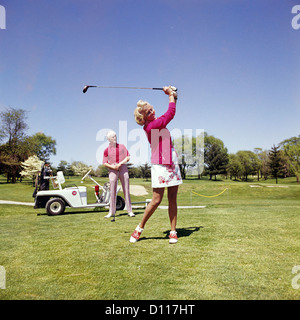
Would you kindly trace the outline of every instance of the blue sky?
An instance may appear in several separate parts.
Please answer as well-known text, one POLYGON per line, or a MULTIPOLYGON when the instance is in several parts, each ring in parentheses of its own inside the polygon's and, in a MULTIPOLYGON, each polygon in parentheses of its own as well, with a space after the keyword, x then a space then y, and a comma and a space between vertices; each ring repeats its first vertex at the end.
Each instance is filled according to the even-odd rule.
POLYGON ((158 116, 166 110, 168 99, 161 91, 143 90, 91 89, 85 94, 81 93, 84 85, 159 87, 171 84, 179 88, 179 97, 176 116, 169 125, 169 129, 202 129, 222 140, 231 154, 241 150, 252 150, 257 147, 267 149, 287 138, 299 135, 300 101, 300 31, 292 28, 291 21, 295 15, 291 13, 292 7, 300 2, 286 0, 90 0, 0 0, 0 4, 6 8, 6 29, 0 30, 0 110, 10 107, 21 108, 28 110, 29 135, 41 131, 57 140, 57 155, 50 158, 55 166, 62 160, 71 161, 83 161, 94 166, 99 165, 95 154, 105 143, 95 140, 98 131, 109 127, 118 133, 120 121, 127 121, 127 130, 142 129, 134 122, 133 111, 139 99, 148 100, 155 108, 158 116))

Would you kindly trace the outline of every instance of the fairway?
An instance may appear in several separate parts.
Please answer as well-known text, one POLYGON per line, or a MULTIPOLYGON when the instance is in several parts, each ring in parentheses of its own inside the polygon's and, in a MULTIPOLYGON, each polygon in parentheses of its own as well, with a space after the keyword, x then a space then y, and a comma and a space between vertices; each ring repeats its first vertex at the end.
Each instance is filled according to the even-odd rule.
MULTIPOLYGON (((300 289, 293 289, 292 280, 296 275, 292 273, 292 268, 300 263, 299 239, 300 209, 300 186, 291 179, 285 179, 275 185, 273 180, 261 182, 250 182, 187 180, 179 187, 178 206, 206 206, 201 209, 179 209, 177 229, 179 238, 177 245, 170 245, 167 240, 170 229, 167 210, 157 210, 148 222, 140 240, 134 244, 129 243, 130 235, 142 217, 143 209, 135 209, 136 218, 129 218, 126 211, 118 211, 115 224, 104 218, 108 210, 81 210, 67 209, 65 214, 60 216, 47 216, 44 209, 35 210, 29 206, 0 205, 0 265, 6 269, 6 289, 0 290, 0 299, 76 299, 125 300, 160 299, 164 300, 241 299, 253 300, 260 299, 300 299, 300 289), (217 197, 205 197, 219 194, 217 197), (203 196, 198 196, 193 191, 203 196)), ((32 202, 32 187, 29 183, 7 184, 0 180, 1 200, 8 200, 32 202)), ((141 179, 131 179, 132 184, 144 186, 149 192, 148 196, 132 197, 132 201, 140 201, 151 197, 150 181, 146 182, 141 179)), ((92 184, 87 183, 90 200, 93 196, 92 184)), ((79 183, 81 178, 72 178, 69 183, 79 183)), ((167 205, 166 194, 161 205, 167 205)))

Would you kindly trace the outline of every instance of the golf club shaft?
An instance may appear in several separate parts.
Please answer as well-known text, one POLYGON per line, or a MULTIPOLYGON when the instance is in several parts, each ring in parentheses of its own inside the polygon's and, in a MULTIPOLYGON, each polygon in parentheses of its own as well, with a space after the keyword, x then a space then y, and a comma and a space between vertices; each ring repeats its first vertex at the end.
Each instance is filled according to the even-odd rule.
MULTIPOLYGON (((163 90, 163 88, 153 88, 137 87, 131 87, 115 86, 100 86, 88 85, 84 87, 83 91, 85 94, 88 89, 89 88, 93 87, 94 88, 104 88, 121 89, 137 89, 154 90, 163 90)), ((172 90, 176 91, 178 90, 174 87, 173 87, 174 89, 172 90)))
POLYGON ((116 87, 108 86, 96 86, 94 87, 101 88, 110 88, 125 89, 139 89, 154 90, 163 90, 163 88, 151 88, 135 87, 118 87, 114 86, 116 87))

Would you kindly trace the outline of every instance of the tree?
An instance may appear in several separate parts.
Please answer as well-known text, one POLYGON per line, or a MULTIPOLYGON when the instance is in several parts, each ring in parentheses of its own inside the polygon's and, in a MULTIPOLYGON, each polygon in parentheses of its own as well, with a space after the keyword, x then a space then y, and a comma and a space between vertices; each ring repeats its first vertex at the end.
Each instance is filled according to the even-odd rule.
POLYGON ((91 168, 92 170, 92 166, 89 166, 84 163, 79 161, 76 161, 72 163, 71 167, 73 171, 76 176, 84 176, 91 168))
POLYGON ((132 163, 129 162, 125 165, 127 165, 129 177, 132 178, 134 178, 135 177, 136 169, 132 163))
POLYGON ((101 166, 100 164, 96 170, 96 175, 100 177, 107 177, 109 176, 109 172, 107 167, 106 167, 102 164, 101 166))
POLYGON ((50 136, 46 136, 43 132, 39 132, 27 138, 27 142, 33 153, 34 152, 41 160, 45 161, 49 161, 51 154, 56 155, 56 140, 52 139, 52 137, 50 136))
POLYGON ((28 126, 25 121, 27 118, 26 110, 13 108, 8 108, 4 111, 0 112, 1 124, 0 134, 1 140, 5 138, 9 139, 8 140, 8 145, 11 145, 10 146, 17 141, 22 140, 22 137, 23 139, 28 128, 28 126))
POLYGON ((224 147, 224 145, 223 141, 213 136, 208 136, 210 135, 205 134, 204 141, 204 160, 206 168, 206 173, 207 171, 210 176, 210 180, 214 174, 216 181, 216 175, 226 173, 226 170, 229 160, 227 148, 224 147))
POLYGON ((285 178, 289 176, 294 174, 294 172, 292 168, 291 167, 291 163, 289 158, 285 152, 283 151, 285 150, 280 150, 281 158, 281 167, 282 165, 281 174, 282 178, 285 178))
POLYGON ((21 109, 9 108, 4 111, 0 112, 1 125, 0 134, 1 140, 6 138, 7 142, 0 147, 0 164, 1 172, 7 173, 7 183, 11 179, 12 183, 15 183, 20 170, 20 162, 25 160, 30 154, 30 151, 25 148, 23 143, 26 131, 27 131, 28 127, 25 121, 26 119, 26 111, 21 109))
POLYGON ((20 170, 20 161, 24 161, 28 156, 28 151, 24 148, 23 144, 23 140, 28 127, 25 121, 26 119, 26 111, 21 109, 9 108, 4 111, 0 112, 1 124, 0 134, 1 140, 6 138, 7 142, 0 147, 0 164, 2 172, 6 173, 7 177, 7 183, 11 179, 12 182, 15 183, 20 170))
POLYGON ((1 124, 0 131, 0 136, 1 140, 8 139, 5 143, 0 146, 0 172, 7 174, 7 182, 15 183, 20 174, 21 168, 21 163, 31 156, 36 155, 42 160, 49 160, 50 155, 56 153, 55 147, 56 141, 42 133, 38 133, 29 137, 25 135, 29 125, 26 124, 27 114, 26 110, 11 108, 9 108, 0 113, 1 124))
POLYGON ((269 165, 272 176, 276 179, 276 185, 278 182, 278 178, 280 174, 282 169, 281 154, 279 148, 279 146, 275 146, 275 144, 271 149, 269 153, 269 165))
POLYGON ((132 167, 130 171, 129 170, 130 179, 131 177, 136 178, 140 178, 142 177, 142 173, 140 165, 139 167, 132 167))
POLYGON ((263 152, 262 148, 254 148, 254 152, 257 156, 258 165, 257 168, 257 175, 258 181, 259 181, 262 170, 263 160, 263 152))
POLYGON ((72 169, 72 165, 68 163, 66 167, 66 174, 69 178, 69 176, 74 176, 74 171, 72 169))
POLYGON ((283 149, 289 160, 289 164, 291 168, 291 169, 295 175, 297 180, 297 183, 299 183, 300 169, 300 135, 297 137, 293 137, 289 139, 287 139, 283 141, 279 144, 283 149))
POLYGON ((140 168, 141 168, 141 172, 142 178, 146 179, 147 182, 148 180, 148 178, 151 177, 151 168, 146 162, 145 165, 141 165, 140 168))
POLYGON ((261 179, 263 176, 265 180, 267 180, 270 173, 270 169, 268 164, 269 160, 269 151, 267 150, 263 150, 265 151, 261 151, 258 155, 258 157, 260 161, 260 167, 261 179))
POLYGON ((20 167, 21 162, 26 160, 30 156, 30 152, 24 148, 22 141, 16 141, 10 145, 7 143, 0 146, 0 171, 6 174, 7 178, 7 182, 11 181, 12 183, 16 183, 17 177, 19 177, 21 166, 20 167))
POLYGON ((65 176, 67 175, 67 170, 68 162, 64 160, 61 160, 59 164, 58 163, 57 171, 62 171, 65 176))
POLYGON ((254 152, 250 151, 238 151, 237 154, 239 160, 242 166, 242 174, 244 177, 246 182, 247 180, 248 182, 248 176, 256 173, 258 169, 258 166, 259 162, 257 156, 254 152))
POLYGON ((26 161, 20 163, 23 170, 19 174, 23 177, 32 178, 33 180, 33 182, 37 175, 41 170, 42 164, 45 163, 36 156, 37 155, 32 155, 34 156, 30 156, 26 161))
POLYGON ((243 170, 242 165, 240 161, 238 156, 235 154, 229 154, 229 161, 228 165, 227 170, 230 176, 230 178, 235 177, 235 180, 242 175, 243 170))

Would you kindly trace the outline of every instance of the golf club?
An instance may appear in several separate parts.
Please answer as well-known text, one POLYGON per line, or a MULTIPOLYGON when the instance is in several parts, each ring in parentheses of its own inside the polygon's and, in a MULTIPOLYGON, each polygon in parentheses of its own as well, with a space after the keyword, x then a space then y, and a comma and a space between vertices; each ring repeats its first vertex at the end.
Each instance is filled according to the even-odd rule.
MULTIPOLYGON (((154 90, 163 90, 163 88, 151 88, 135 87, 123 87, 117 86, 119 87, 113 86, 99 86, 89 85, 85 85, 83 89, 83 93, 86 93, 89 88, 105 88, 122 89, 137 89, 154 90)), ((173 91, 177 91, 177 88, 172 86, 173 87, 171 87, 173 91)))

